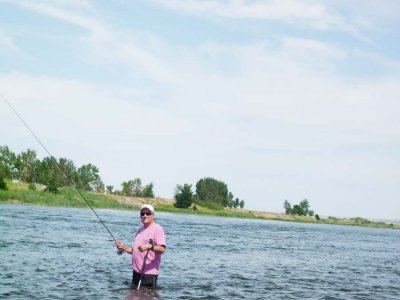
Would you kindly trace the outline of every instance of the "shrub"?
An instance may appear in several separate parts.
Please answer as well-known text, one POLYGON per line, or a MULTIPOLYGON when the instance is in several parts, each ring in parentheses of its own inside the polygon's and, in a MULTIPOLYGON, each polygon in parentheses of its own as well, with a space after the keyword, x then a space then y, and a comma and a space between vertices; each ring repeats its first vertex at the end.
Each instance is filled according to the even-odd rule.
POLYGON ((175 201, 176 199, 175 207, 180 208, 187 208, 191 206, 192 204, 193 198, 193 194, 191 190, 191 185, 187 184, 182 185, 184 186, 178 185, 177 185, 175 193, 175 201))
POLYGON ((201 206, 214 210, 223 210, 224 208, 225 207, 221 204, 218 204, 214 202, 208 201, 204 201, 196 200, 196 203, 201 206))
POLYGON ((1 178, 0 176, 0 189, 3 190, 8 190, 8 188, 7 184, 2 176, 1 178))
POLYGON ((54 180, 50 180, 49 184, 47 186, 44 191, 47 192, 54 193, 54 194, 58 193, 58 189, 57 185, 56 185, 54 180))

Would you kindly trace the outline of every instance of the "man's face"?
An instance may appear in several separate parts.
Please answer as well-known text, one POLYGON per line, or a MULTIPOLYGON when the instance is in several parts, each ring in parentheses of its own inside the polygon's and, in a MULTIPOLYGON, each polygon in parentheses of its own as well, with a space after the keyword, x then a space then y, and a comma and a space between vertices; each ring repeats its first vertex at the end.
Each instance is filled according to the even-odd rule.
POLYGON ((149 209, 145 208, 140 211, 140 217, 143 224, 151 223, 154 219, 154 215, 153 214, 149 209))

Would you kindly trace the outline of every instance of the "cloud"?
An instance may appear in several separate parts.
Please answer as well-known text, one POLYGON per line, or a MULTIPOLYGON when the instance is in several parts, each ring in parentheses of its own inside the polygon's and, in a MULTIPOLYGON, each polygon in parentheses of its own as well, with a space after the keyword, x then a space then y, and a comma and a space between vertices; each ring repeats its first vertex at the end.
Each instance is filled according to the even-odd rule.
POLYGON ((296 23, 319 30, 349 31, 356 32, 356 29, 345 18, 323 4, 302 1, 286 0, 258 1, 233 0, 229 1, 216 1, 176 0, 152 0, 159 5, 188 14, 200 16, 217 16, 232 19, 246 19, 261 20, 280 21, 297 24, 296 23))
MULTIPOLYGON (((211 176, 227 182, 232 191, 254 208, 282 210, 283 200, 298 201, 298 197, 309 197, 313 206, 325 205, 326 211, 334 211, 336 202, 351 198, 360 201, 371 195, 377 195, 379 187, 391 186, 398 177, 398 159, 388 149, 395 149, 399 136, 400 122, 398 118, 400 92, 398 67, 395 60, 373 52, 322 39, 286 34, 263 39, 222 42, 217 40, 197 43, 193 45, 178 44, 154 33, 139 33, 133 28, 122 29, 106 22, 90 2, 75 6, 60 2, 17 2, 27 9, 83 29, 70 45, 78 53, 82 63, 96 69, 85 78, 70 79, 62 72, 58 75, 37 75, 26 72, 3 73, 0 77, 1 92, 10 100, 56 156, 67 156, 79 164, 91 162, 99 166, 104 181, 117 187, 120 182, 136 177, 155 182, 156 193, 162 196, 172 195, 175 185, 187 182, 192 184, 203 176, 211 176), (340 73, 339 66, 350 64, 357 57, 363 64, 376 63, 384 69, 380 76, 372 77, 340 73), (99 69, 103 72, 113 69, 119 75, 100 83, 91 80, 99 69), (390 180, 383 175, 389 173, 390 180)), ((333 19, 324 27, 346 26, 346 21, 331 10, 318 5, 302 17, 300 12, 305 3, 285 2, 252 2, 170 1, 159 3, 192 14, 196 13, 240 20, 277 18, 286 22, 309 22, 316 27, 322 15, 331 14, 333 19)), ((25 149, 33 146, 28 134, 18 126, 6 109, 0 109, 2 142, 25 149)))
POLYGON ((34 11, 38 13, 52 17, 93 31, 100 31, 102 27, 101 24, 93 19, 87 17, 89 13, 93 13, 87 3, 83 1, 41 1, 37 2, 29 1, 20 1, 16 3, 13 3, 23 8, 34 11))
POLYGON ((15 44, 12 37, 8 34, 4 30, 0 29, 0 46, 4 52, 4 50, 6 50, 12 52, 19 52, 19 50, 17 46, 15 44))
POLYGON ((282 40, 283 47, 282 51, 287 51, 290 56, 294 58, 299 56, 303 57, 309 57, 314 60, 316 59, 321 60, 321 58, 328 60, 346 59, 346 52, 338 47, 313 39, 309 39, 290 37, 283 37, 282 40))
MULTIPOLYGON (((90 6, 90 2, 83 2, 77 1, 73 2, 63 1, 58 1, 54 2, 50 1, 38 2, 22 1, 15 4, 24 8, 77 26, 87 31, 88 36, 80 36, 81 47, 87 47, 89 53, 87 57, 90 61, 95 54, 99 59, 107 60, 113 63, 119 63, 125 66, 129 66, 142 76, 145 75, 156 81, 167 83, 178 77, 172 75, 173 71, 154 54, 150 51, 144 48, 145 44, 138 45, 139 41, 134 39, 138 33, 119 30, 102 21, 101 17, 95 12, 94 8, 90 6)), ((155 42, 150 35, 147 39, 149 43, 155 42)), ((140 44, 144 41, 140 39, 140 44)))

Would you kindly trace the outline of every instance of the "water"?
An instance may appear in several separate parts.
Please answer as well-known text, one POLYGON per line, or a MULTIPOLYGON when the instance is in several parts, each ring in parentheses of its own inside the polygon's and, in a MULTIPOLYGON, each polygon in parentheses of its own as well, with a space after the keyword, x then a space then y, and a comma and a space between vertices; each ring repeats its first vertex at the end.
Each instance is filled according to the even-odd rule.
MULTIPOLYGON (((158 290, 154 292, 138 292, 131 289, 130 255, 117 256, 110 237, 90 210, 7 204, 0 204, 0 298, 11 299, 325 299, 400 299, 400 231, 329 225, 302 224, 282 222, 206 217, 164 213, 156 213, 159 222, 167 231, 168 250, 163 256, 158 290)), ((131 241, 136 230, 141 225, 137 212, 105 210, 96 210, 116 237, 127 243, 131 241)))

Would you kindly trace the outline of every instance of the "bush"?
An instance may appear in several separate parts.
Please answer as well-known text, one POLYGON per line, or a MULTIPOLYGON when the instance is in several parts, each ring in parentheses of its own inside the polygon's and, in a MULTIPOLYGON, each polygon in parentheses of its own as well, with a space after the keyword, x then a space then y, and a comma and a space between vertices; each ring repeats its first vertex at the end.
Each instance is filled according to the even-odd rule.
POLYGON ((50 180, 49 184, 47 186, 44 191, 47 192, 54 193, 54 194, 58 193, 58 188, 54 180, 50 180))
POLYGON ((350 220, 354 221, 357 224, 370 224, 371 222, 370 220, 363 218, 359 217, 355 217, 357 218, 351 218, 350 220))
POLYGON ((218 204, 214 202, 208 201, 204 201, 196 200, 196 203, 201 206, 214 210, 223 210, 224 208, 225 207, 221 204, 218 204))
POLYGON ((0 176, 0 189, 3 190, 8 190, 8 188, 7 184, 2 176, 1 178, 0 176))
POLYGON ((28 186, 28 189, 34 191, 38 190, 37 189, 35 184, 34 183, 30 183, 28 186))

